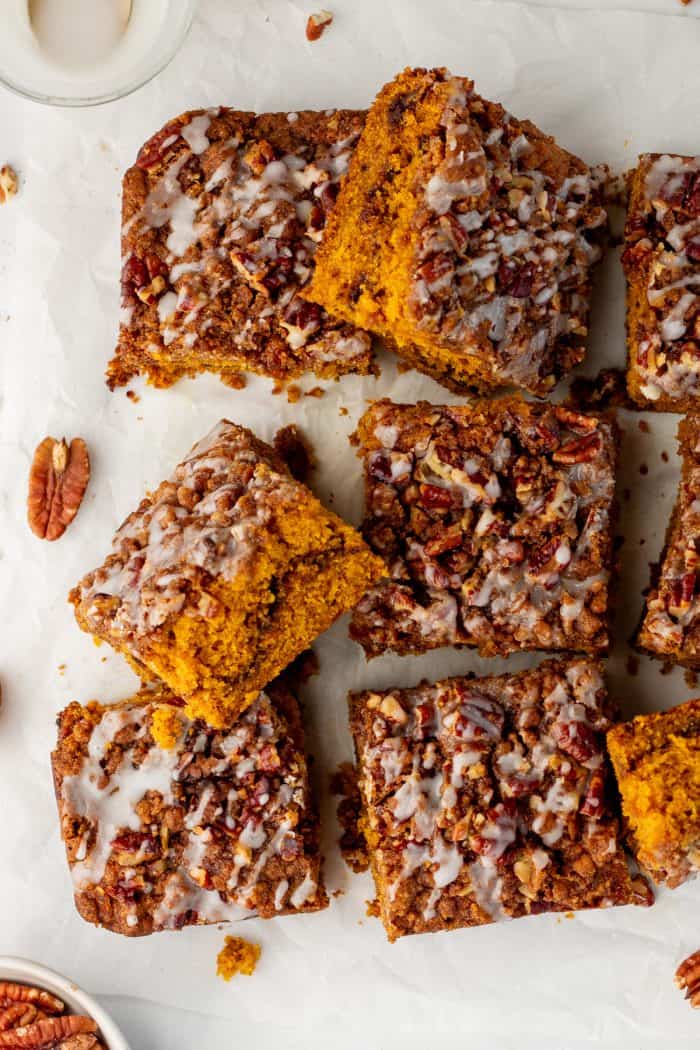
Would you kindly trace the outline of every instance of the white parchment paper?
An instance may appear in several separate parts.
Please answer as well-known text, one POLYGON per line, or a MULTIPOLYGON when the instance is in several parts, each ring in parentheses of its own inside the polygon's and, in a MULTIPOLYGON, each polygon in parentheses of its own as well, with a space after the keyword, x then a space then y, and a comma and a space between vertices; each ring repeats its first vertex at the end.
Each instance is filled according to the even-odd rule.
MULTIPOLYGON (((342 892, 324 914, 265 922, 250 920, 241 931, 264 945, 256 976, 226 985, 213 976, 224 933, 215 927, 131 941, 86 926, 73 909, 49 772, 55 713, 71 699, 119 699, 136 683, 122 661, 78 631, 65 598, 70 585, 103 558, 115 526, 217 419, 227 415, 269 438, 284 422, 299 422, 318 449, 321 464, 313 483, 323 499, 354 523, 361 514, 360 466, 347 440, 368 397, 450 400, 448 392, 414 373, 399 375, 387 356, 380 380, 351 378, 330 385, 323 399, 272 397, 270 382, 254 379, 239 393, 206 376, 165 391, 138 389, 139 403, 107 391, 102 378, 118 325, 119 180, 141 143, 169 117, 194 106, 220 104, 262 110, 367 105, 381 84, 406 64, 443 64, 474 77, 480 91, 530 118, 586 159, 624 169, 645 149, 700 153, 700 1, 683 8, 677 0, 516 4, 505 0, 332 0, 336 22, 319 43, 307 45, 303 29, 311 4, 286 0, 203 0, 192 34, 168 70, 138 94, 102 109, 71 111, 48 110, 0 93, 0 161, 14 164, 22 181, 21 195, 0 213, 0 674, 4 697, 0 724, 0 946, 55 966, 107 1000, 137 1048, 230 1047, 475 1047, 574 1050, 579 1047, 696 1047, 700 1023, 672 984, 675 965, 700 943, 700 884, 661 894, 652 910, 620 909, 567 919, 545 916, 487 928, 410 939, 389 947, 379 921, 366 918, 364 901, 374 894, 368 877, 350 874, 337 854, 334 803, 327 793, 327 773, 351 754, 344 696, 349 688, 402 684, 468 670, 495 671, 503 664, 448 650, 413 659, 383 658, 367 666, 341 621, 317 645, 323 673, 307 685, 311 742, 322 799, 328 887, 342 892), (26 478, 33 448, 47 434, 85 437, 91 450, 93 474, 86 501, 70 531, 54 546, 34 539, 25 523, 26 478)), ((610 684, 627 714, 671 705, 691 695, 680 671, 662 677, 659 666, 643 659, 638 676, 628 674, 626 641, 638 620, 649 564, 658 555, 678 476, 674 437, 677 418, 622 413, 623 573, 610 684)), ((587 373, 624 360, 623 284, 617 252, 612 252, 600 273, 587 373)))

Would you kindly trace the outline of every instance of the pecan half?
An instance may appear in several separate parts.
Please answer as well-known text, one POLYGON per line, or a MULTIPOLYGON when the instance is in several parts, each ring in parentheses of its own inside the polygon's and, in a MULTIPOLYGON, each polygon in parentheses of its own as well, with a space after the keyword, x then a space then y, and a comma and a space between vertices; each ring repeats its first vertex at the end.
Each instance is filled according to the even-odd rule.
POLYGON ((312 42, 317 41, 331 24, 333 20, 333 16, 331 12, 327 10, 322 10, 309 16, 306 27, 306 39, 312 42))
POLYGON ((77 1015, 53 1017, 28 1025, 19 1027, 11 1031, 0 1033, 0 1047, 11 1048, 11 1050, 32 1050, 54 1045, 60 1041, 76 1034, 97 1032, 97 1024, 89 1017, 77 1015))
POLYGON ((700 950, 692 954, 681 963, 675 974, 675 982, 680 989, 685 991, 685 998, 689 1000, 692 1007, 696 1008, 700 1006, 700 950))
POLYGON ((0 1032, 12 1030, 19 1026, 26 1025, 46 1016, 31 1003, 15 1003, 2 1009, 0 1013, 0 1032))
POLYGON ((81 438, 74 438, 68 447, 65 441, 47 437, 40 443, 35 452, 30 471, 27 507, 29 527, 40 538, 52 541, 59 538, 74 518, 81 504, 90 476, 90 464, 87 446, 81 438))
POLYGON ((38 1005, 45 1011, 52 1014, 60 1014, 64 1009, 64 1003, 58 998, 52 995, 43 989, 19 983, 6 981, 0 983, 0 1002, 4 1007, 11 1003, 32 1003, 38 1005))

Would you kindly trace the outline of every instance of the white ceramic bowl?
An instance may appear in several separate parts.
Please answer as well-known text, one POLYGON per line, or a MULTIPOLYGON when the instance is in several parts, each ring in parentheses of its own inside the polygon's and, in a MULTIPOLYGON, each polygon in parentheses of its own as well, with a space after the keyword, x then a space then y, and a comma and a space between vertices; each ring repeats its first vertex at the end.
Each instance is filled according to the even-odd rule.
POLYGON ((99 1003, 69 979, 36 962, 18 957, 0 956, 0 980, 15 981, 43 988, 62 999, 71 1011, 92 1017, 99 1026, 101 1038, 108 1050, 130 1050, 128 1043, 113 1021, 99 1003))
POLYGON ((0 0, 3 21, 0 27, 0 84, 34 101, 59 106, 91 106, 114 100, 128 94, 147 83, 169 63, 181 46, 189 30, 198 0, 132 0, 131 16, 122 39, 107 56, 83 67, 64 66, 53 61, 45 55, 34 34, 29 14, 28 0, 0 0))

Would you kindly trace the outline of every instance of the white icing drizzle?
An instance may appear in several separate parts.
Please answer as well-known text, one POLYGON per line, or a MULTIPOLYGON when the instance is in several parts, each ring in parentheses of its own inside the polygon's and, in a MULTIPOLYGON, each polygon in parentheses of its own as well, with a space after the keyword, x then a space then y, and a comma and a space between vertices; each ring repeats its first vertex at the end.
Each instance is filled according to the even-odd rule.
MULTIPOLYGON (((330 323, 321 309, 302 302, 296 295, 311 275, 316 247, 322 236, 326 210, 330 207, 339 181, 345 175, 357 135, 351 135, 328 146, 308 147, 301 155, 291 154, 264 161, 269 144, 255 135, 244 142, 235 137, 211 144, 208 134, 216 110, 196 115, 161 145, 161 149, 179 142, 178 153, 150 188, 144 206, 123 225, 123 238, 167 227, 167 258, 159 260, 163 267, 159 286, 144 299, 137 285, 125 301, 121 322, 124 330, 142 324, 143 314, 160 295, 157 312, 162 343, 174 355, 181 347, 190 350, 228 310, 222 298, 241 277, 262 295, 262 304, 256 301, 248 312, 258 319, 274 318, 290 350, 298 353, 306 347, 318 363, 351 362, 368 354, 369 336, 344 324, 330 323), (182 176, 192 157, 204 157, 210 146, 223 154, 199 194, 183 187, 182 176)), ((236 348, 255 349, 251 318, 229 337, 236 348)), ((125 274, 131 254, 125 250, 125 274)), ((296 114, 288 115, 289 124, 295 123, 296 114)))
MULTIPOLYGON (((472 901, 493 921, 528 912, 532 900, 551 905, 549 890, 539 899, 536 888, 544 883, 554 852, 584 843, 597 832, 602 813, 592 818, 581 813, 591 771, 603 765, 601 742, 594 743, 590 758, 580 762, 568 748, 577 746, 576 727, 584 726, 603 734, 609 724, 601 708, 605 688, 598 668, 585 659, 564 662, 560 669, 475 681, 453 679, 430 686, 362 694, 358 701, 370 720, 355 739, 360 759, 360 783, 370 829, 380 837, 376 849, 378 870, 391 874, 384 904, 390 915, 401 890, 402 910, 413 893, 421 893, 421 921, 431 929, 446 891, 459 882, 447 913, 454 919, 460 900, 472 901), (520 882, 533 872, 519 909, 512 888, 504 900, 504 878, 514 870, 520 882), (513 726, 531 726, 529 735, 516 735, 513 726)), ((604 852, 612 864, 622 862, 614 823, 607 823, 608 843, 604 852)))
MULTIPOLYGON (((245 570, 250 558, 267 539, 265 526, 272 518, 276 507, 287 507, 299 499, 300 485, 259 462, 245 488, 240 485, 241 469, 258 462, 258 454, 252 449, 250 433, 223 420, 195 447, 145 506, 130 516, 116 533, 110 559, 80 583, 81 606, 89 623, 98 630, 105 596, 119 598, 118 607, 110 617, 109 631, 138 657, 138 645, 134 639, 147 634, 183 609, 190 581, 200 576, 202 570, 228 581, 245 570), (197 479, 210 474, 207 493, 202 492, 197 479)), ((195 613, 206 616, 211 612, 206 604, 195 613)))
POLYGON ((173 804, 172 784, 178 757, 176 749, 167 750, 152 747, 139 767, 134 766, 128 752, 124 753, 121 764, 111 776, 106 791, 101 763, 116 734, 130 724, 137 726, 137 736, 142 737, 146 731, 141 710, 127 707, 106 712, 91 734, 86 757, 79 774, 63 778, 61 793, 63 805, 71 812, 89 821, 95 832, 95 841, 84 857, 72 865, 72 878, 77 889, 101 880, 112 849, 112 840, 124 829, 139 831, 142 824, 134 809, 148 791, 159 792, 166 804, 173 804))
POLYGON ((652 253, 646 297, 656 319, 656 328, 638 342, 635 366, 641 380, 641 391, 648 400, 655 402, 663 396, 673 399, 698 396, 700 389, 700 158, 663 155, 656 159, 640 158, 640 163, 648 165, 644 185, 644 204, 650 214, 649 222, 658 224, 641 243, 652 253), (689 196, 694 197, 695 205, 684 205, 689 196), (688 220, 681 218, 689 213, 694 216, 688 220))
MULTIPOLYGON (((154 929, 177 928, 187 922, 217 922, 247 917, 255 913, 255 893, 261 878, 269 878, 267 864, 291 847, 290 857, 299 856, 299 843, 292 842, 307 796, 304 765, 276 766, 282 779, 274 790, 263 775, 271 750, 287 731, 273 711, 266 695, 262 693, 227 738, 210 729, 192 740, 192 723, 180 713, 181 733, 173 748, 164 750, 145 739, 153 705, 144 702, 105 709, 92 731, 79 774, 63 777, 60 796, 62 819, 83 820, 88 823, 70 867, 76 891, 86 891, 102 882, 110 858, 128 852, 129 867, 119 868, 125 891, 134 886, 144 898, 153 893, 153 885, 139 876, 139 865, 162 855, 169 870, 161 900, 152 908, 154 929), (185 806, 183 847, 179 860, 170 847, 160 855, 158 827, 142 823, 137 806, 157 794, 165 806, 185 806), (194 795, 188 779, 188 766, 211 746, 211 777, 195 781, 194 795), (229 863, 231 871, 225 896, 213 889, 208 872, 211 862, 219 875, 229 863), (220 779, 249 786, 242 791, 232 787, 224 804, 210 809, 220 779), (211 827, 223 818, 231 836, 231 857, 214 838, 211 827), (118 737, 122 749, 117 767, 106 775, 102 767, 118 737), (253 810, 241 828, 242 797, 253 810), (146 753, 138 766, 134 763, 134 746, 142 747, 146 753), (251 775, 256 776, 254 796, 249 797, 251 775), (223 756, 217 762, 213 751, 223 756)), ((319 892, 312 862, 299 867, 298 861, 271 886, 275 910, 282 910, 289 894, 289 908, 300 909, 319 892), (292 869, 295 873, 295 885, 290 883, 292 869)), ((126 924, 131 927, 139 925, 139 904, 130 905, 126 896, 126 924)))
MULTIPOLYGON (((609 533, 614 481, 611 435, 608 422, 583 420, 600 445, 592 460, 568 464, 553 460, 547 450, 539 456, 526 450, 519 424, 503 419, 506 431, 494 439, 493 447, 467 453, 456 446, 445 453, 441 435, 445 426, 469 427, 469 416, 457 415, 453 422, 449 409, 432 421, 431 437, 411 452, 402 452, 415 421, 415 410, 389 404, 374 409, 373 433, 380 446, 366 449, 368 519, 381 522, 390 485, 396 490, 392 506, 407 486, 426 486, 451 508, 443 529, 457 533, 457 551, 469 551, 466 570, 449 569, 438 541, 436 554, 429 539, 421 543, 410 531, 396 548, 391 566, 392 579, 372 588, 359 603, 353 619, 372 638, 375 627, 380 633, 389 617, 395 630, 414 638, 417 630, 430 647, 441 644, 478 644, 499 632, 517 648, 532 647, 532 639, 544 639, 547 648, 569 648, 572 633, 583 623, 595 625, 588 607, 593 595, 607 592, 609 569, 590 570, 590 554, 609 533), (505 512, 498 507, 503 493, 513 486, 514 463, 517 457, 529 459, 536 472, 535 485, 514 505, 511 500, 505 512), (541 547, 551 541, 544 565, 535 562, 541 547), (413 599, 413 580, 420 588, 421 600, 413 599), (538 635, 538 627, 546 620, 548 635, 538 635)), ((579 438, 564 425, 558 439, 563 446, 579 438)))
POLYGON ((291 905, 295 908, 302 908, 304 904, 315 896, 317 891, 317 883, 308 873, 304 879, 297 887, 292 894, 290 898, 291 905))
POLYGON ((210 143, 206 133, 211 123, 211 119, 209 114, 205 113, 195 117, 186 125, 181 129, 180 133, 182 137, 187 143, 193 153, 197 154, 201 154, 209 147, 210 143))
POLYGON ((587 236, 606 225, 607 218, 600 202, 598 174, 587 170, 557 182, 541 168, 530 165, 533 146, 518 121, 504 112, 502 125, 484 135, 471 119, 468 107, 476 93, 468 80, 450 79, 450 96, 441 120, 445 139, 444 158, 425 186, 424 201, 426 215, 413 275, 412 306, 418 325, 466 353, 487 357, 490 369, 502 382, 516 383, 536 392, 547 390, 556 368, 552 360, 558 337, 587 334, 589 270, 601 255, 601 247, 587 236), (495 212, 503 228, 496 234, 487 220, 495 212), (484 333, 492 345, 485 350, 482 345, 484 333))

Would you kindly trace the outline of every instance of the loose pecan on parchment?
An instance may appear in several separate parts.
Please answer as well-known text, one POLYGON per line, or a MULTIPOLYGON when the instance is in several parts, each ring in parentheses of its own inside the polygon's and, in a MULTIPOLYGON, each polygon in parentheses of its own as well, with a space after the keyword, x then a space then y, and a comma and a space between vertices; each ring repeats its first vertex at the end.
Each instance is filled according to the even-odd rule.
POLYGON ((90 462, 87 446, 81 438, 72 439, 69 447, 64 438, 59 441, 48 436, 40 443, 35 452, 30 471, 27 509, 30 528, 40 538, 52 541, 60 537, 74 518, 81 504, 90 476, 90 462))

